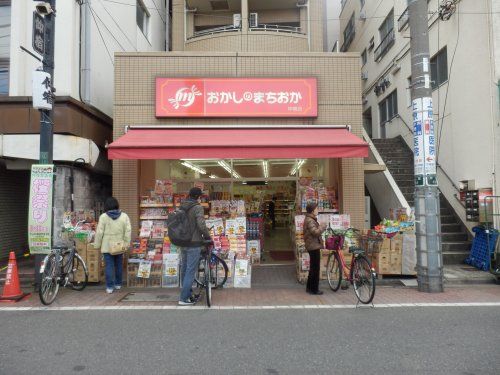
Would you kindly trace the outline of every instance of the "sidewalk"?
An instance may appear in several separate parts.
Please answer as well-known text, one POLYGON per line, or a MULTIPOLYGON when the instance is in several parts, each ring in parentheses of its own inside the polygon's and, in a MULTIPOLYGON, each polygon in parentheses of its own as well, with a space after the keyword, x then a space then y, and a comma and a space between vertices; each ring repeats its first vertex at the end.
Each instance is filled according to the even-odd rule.
MULTIPOLYGON (((236 289, 230 288, 213 291, 212 296, 213 306, 249 308, 258 306, 263 307, 286 307, 309 306, 313 307, 342 306, 353 306, 358 302, 351 286, 348 290, 333 293, 330 289, 323 287, 324 294, 320 296, 314 296, 305 293, 304 287, 290 288, 273 287, 269 288, 236 289)), ((83 308, 102 307, 117 308, 157 306, 176 307, 179 293, 178 289, 155 288, 143 289, 124 289, 107 295, 102 286, 90 286, 82 292, 78 292, 63 288, 50 308, 83 308), (137 302, 121 301, 127 296, 137 299, 137 302)), ((500 304, 500 286, 494 285, 468 285, 447 287, 444 293, 431 294, 418 292, 416 288, 410 287, 392 287, 382 286, 377 288, 374 302, 375 306, 409 304, 444 304, 491 303, 500 304)), ((29 298, 17 303, 0 303, 0 310, 13 307, 19 308, 42 307, 37 294, 32 294, 29 298)), ((204 298, 198 304, 205 306, 204 298)))

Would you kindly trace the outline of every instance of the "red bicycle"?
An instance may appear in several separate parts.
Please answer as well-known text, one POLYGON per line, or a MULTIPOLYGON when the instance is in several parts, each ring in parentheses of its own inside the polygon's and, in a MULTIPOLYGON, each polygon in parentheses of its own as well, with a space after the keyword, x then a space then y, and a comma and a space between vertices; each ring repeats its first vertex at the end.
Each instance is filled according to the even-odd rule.
POLYGON ((364 248, 360 247, 362 240, 361 234, 358 229, 350 228, 343 231, 332 231, 333 233, 327 240, 327 247, 332 251, 328 257, 327 266, 327 279, 330 287, 335 293, 340 287, 344 277, 352 286, 359 302, 366 304, 370 304, 374 298, 376 285, 376 273, 372 268, 370 262, 366 256, 364 248), (349 252, 352 256, 350 267, 346 263, 342 250, 344 246, 344 241, 347 236, 357 244, 349 247, 349 252))

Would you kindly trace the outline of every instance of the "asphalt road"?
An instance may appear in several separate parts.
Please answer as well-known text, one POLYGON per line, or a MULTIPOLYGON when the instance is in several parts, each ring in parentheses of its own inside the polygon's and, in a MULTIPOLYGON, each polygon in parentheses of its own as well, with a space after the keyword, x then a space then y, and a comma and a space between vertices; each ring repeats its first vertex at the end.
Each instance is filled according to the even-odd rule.
POLYGON ((0 312, 0 374, 272 374, 475 374, 500 374, 500 312, 498 307, 419 307, 413 308, 270 310, 205 310, 53 311, 0 312))

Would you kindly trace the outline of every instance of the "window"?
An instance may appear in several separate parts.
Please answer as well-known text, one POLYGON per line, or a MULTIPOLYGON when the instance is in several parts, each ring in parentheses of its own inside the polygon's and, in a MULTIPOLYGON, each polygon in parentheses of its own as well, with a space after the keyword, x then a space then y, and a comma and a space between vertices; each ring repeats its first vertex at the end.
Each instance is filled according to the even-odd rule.
POLYGON ((382 125, 389 121, 393 118, 398 114, 397 97, 397 90, 395 90, 386 97, 383 101, 379 103, 380 125, 382 125))
POLYGON ((375 51, 375 60, 377 61, 381 59, 390 49, 394 44, 395 40, 394 23, 394 11, 393 8, 379 28, 380 39, 381 41, 379 45, 375 51))
POLYGON ((136 21, 138 26, 141 30, 145 37, 149 39, 149 22, 150 14, 147 9, 142 0, 137 0, 136 11, 136 21))
POLYGON ((435 56, 431 58, 430 62, 431 66, 431 85, 433 90, 437 88, 447 81, 448 79, 447 51, 446 47, 442 48, 435 56))
POLYGON ((10 61, 10 44, 11 22, 11 4, 10 0, 0 0, 0 36, 1 40, 0 47, 0 95, 9 95, 9 83, 10 61))
POLYGON ((344 42, 342 46, 341 51, 343 52, 347 51, 350 45, 354 39, 355 33, 355 13, 353 13, 348 23, 343 32, 344 42))
POLYGON ((361 59, 362 65, 363 66, 366 64, 367 60, 367 49, 365 48, 362 53, 361 55, 361 59))

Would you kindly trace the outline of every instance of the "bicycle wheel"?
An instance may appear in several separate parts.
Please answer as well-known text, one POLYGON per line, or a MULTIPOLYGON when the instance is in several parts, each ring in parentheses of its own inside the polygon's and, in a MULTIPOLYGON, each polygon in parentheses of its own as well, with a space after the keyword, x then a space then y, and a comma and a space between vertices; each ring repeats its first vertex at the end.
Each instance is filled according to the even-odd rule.
POLYGON ((225 261, 216 255, 212 255, 212 258, 210 263, 211 273, 212 287, 213 289, 222 288, 227 281, 228 273, 228 267, 225 261))
POLYGON ((327 265, 327 277, 328 283, 333 292, 337 292, 340 287, 342 280, 342 266, 339 257, 338 253, 335 251, 330 254, 328 258, 327 265))
POLYGON ((211 307, 211 288, 212 290, 211 275, 210 261, 209 259, 205 259, 205 275, 204 282, 207 306, 207 307, 211 307))
POLYGON ((82 258, 77 254, 75 254, 72 261, 72 267, 68 274, 69 280, 69 285, 73 290, 80 291, 84 290, 87 285, 88 279, 88 271, 86 266, 82 258))
POLYGON ((359 301, 364 304, 368 304, 372 302, 375 294, 375 276, 372 271, 370 264, 366 257, 362 255, 358 255, 360 256, 355 257, 351 269, 351 278, 354 288, 355 293, 359 301))
POLYGON ((39 297, 41 302, 45 305, 49 305, 55 301, 59 288, 58 273, 58 263, 55 254, 49 254, 44 260, 41 266, 40 273, 41 273, 39 291, 39 297))

